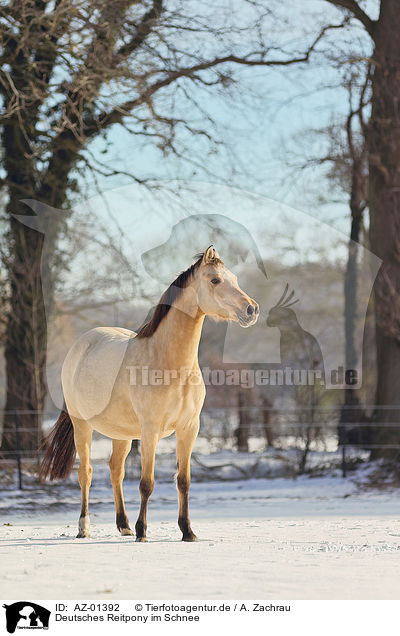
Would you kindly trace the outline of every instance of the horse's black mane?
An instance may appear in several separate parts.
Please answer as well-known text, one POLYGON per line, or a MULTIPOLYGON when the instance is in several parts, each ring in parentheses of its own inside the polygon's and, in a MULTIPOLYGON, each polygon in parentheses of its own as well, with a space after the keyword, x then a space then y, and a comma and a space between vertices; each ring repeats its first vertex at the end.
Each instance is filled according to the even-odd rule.
MULTIPOLYGON (((136 338, 146 338, 153 335, 162 321, 168 313, 175 301, 181 296, 183 289, 188 286, 203 259, 204 253, 195 254, 195 262, 186 270, 179 274, 177 278, 174 280, 161 297, 159 302, 155 308, 151 318, 137 333, 136 338)), ((223 263, 217 256, 212 262, 214 264, 223 263)))
POLYGON ((156 331, 161 322, 165 317, 174 303, 181 295, 184 288, 188 286, 189 282, 191 281, 203 258, 203 254, 199 254, 195 256, 197 260, 186 270, 179 274, 163 294, 154 310, 151 319, 138 331, 136 338, 146 338, 152 336, 156 331))

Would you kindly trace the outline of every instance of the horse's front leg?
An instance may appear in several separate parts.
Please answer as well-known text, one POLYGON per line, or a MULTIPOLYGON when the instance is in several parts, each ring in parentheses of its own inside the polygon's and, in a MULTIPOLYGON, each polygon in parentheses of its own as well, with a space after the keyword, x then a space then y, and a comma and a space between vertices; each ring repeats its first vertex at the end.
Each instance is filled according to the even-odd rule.
POLYGON ((119 440, 113 439, 113 451, 109 463, 116 510, 116 525, 122 536, 134 535, 129 526, 129 523, 125 508, 122 485, 125 474, 125 460, 131 448, 132 442, 131 440, 119 440))
POLYGON ((199 425, 198 421, 189 428, 181 432, 176 431, 177 443, 177 460, 178 466, 177 485, 179 496, 179 508, 178 525, 183 534, 182 541, 197 541, 197 538, 191 528, 189 513, 189 505, 188 500, 190 484, 190 462, 192 450, 198 433, 199 425))
POLYGON ((139 515, 135 525, 136 535, 136 541, 142 542, 146 541, 147 519, 147 506, 149 498, 154 488, 154 468, 156 447, 160 435, 153 430, 142 431, 141 446, 141 460, 142 468, 141 479, 139 487, 141 498, 141 503, 139 515))

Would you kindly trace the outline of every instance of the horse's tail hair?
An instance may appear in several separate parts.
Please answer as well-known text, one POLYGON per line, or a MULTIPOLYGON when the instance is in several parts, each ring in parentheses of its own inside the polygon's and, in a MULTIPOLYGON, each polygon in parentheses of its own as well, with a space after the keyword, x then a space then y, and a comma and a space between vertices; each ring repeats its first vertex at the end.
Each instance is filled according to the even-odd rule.
POLYGON ((45 449, 45 453, 40 466, 38 476, 43 482, 48 476, 51 482, 56 479, 63 479, 67 477, 71 474, 73 468, 76 455, 76 449, 74 441, 74 431, 72 422, 65 404, 65 402, 58 419, 40 447, 45 449))

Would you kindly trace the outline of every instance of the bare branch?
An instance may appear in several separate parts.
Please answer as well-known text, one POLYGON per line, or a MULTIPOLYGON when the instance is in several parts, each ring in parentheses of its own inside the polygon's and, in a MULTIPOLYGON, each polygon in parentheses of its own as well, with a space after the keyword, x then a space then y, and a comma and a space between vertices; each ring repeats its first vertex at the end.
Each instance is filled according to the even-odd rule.
POLYGON ((124 117, 129 115, 132 110, 143 104, 148 102, 155 93, 182 78, 196 79, 199 72, 218 67, 227 64, 255 67, 270 67, 289 66, 308 62, 311 55, 315 50, 318 44, 329 30, 344 28, 345 22, 337 25, 330 25, 323 28, 303 55, 287 59, 265 59, 265 51, 259 52, 252 52, 245 56, 240 57, 233 54, 212 59, 190 66, 167 71, 166 76, 147 87, 139 96, 116 107, 111 111, 102 113, 91 120, 87 119, 85 123, 85 135, 89 137, 97 133, 99 129, 104 129, 116 123, 121 123, 124 117))
POLYGON ((344 8, 350 11, 353 15, 356 18, 363 24, 371 38, 374 39, 375 35, 375 28, 376 22, 369 17, 355 0, 324 0, 335 6, 344 8))
POLYGON ((143 43, 152 30, 153 27, 161 15, 163 8, 163 4, 162 0, 153 0, 153 6, 143 17, 140 23, 137 27, 134 35, 130 41, 120 47, 114 56, 114 64, 117 64, 121 58, 125 58, 139 48, 143 43))

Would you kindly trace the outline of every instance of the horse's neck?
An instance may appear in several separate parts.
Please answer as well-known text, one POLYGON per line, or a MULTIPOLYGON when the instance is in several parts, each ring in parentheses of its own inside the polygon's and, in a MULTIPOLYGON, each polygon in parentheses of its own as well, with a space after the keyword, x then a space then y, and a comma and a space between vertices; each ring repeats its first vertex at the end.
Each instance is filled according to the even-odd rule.
POLYGON ((178 369, 181 367, 192 368, 197 363, 198 355, 198 348, 205 315, 200 311, 192 295, 186 288, 180 298, 176 301, 160 324, 152 339, 154 339, 154 352, 157 359, 165 368, 178 369))

